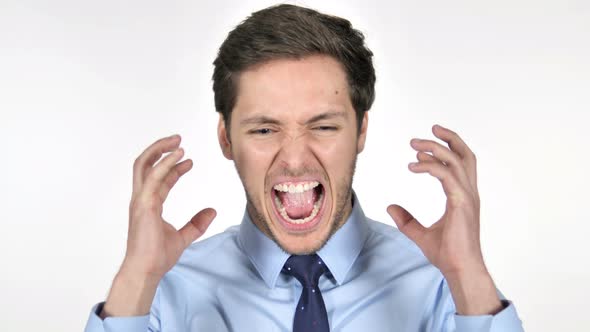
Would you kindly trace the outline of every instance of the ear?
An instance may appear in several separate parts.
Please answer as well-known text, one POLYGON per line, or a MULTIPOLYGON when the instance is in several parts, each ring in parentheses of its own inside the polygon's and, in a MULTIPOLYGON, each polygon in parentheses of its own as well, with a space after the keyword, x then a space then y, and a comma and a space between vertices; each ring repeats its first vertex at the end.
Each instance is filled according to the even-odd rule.
POLYGON ((361 153, 364 149, 366 139, 368 123, 368 111, 365 111, 364 114, 362 121, 361 127, 359 133, 357 144, 357 154, 361 153))
POLYGON ((233 160, 233 158, 231 150, 231 143, 229 139, 228 132, 229 134, 229 128, 226 128, 226 124, 221 113, 219 114, 218 131, 218 138, 220 146, 221 149, 224 156, 229 160, 233 160))

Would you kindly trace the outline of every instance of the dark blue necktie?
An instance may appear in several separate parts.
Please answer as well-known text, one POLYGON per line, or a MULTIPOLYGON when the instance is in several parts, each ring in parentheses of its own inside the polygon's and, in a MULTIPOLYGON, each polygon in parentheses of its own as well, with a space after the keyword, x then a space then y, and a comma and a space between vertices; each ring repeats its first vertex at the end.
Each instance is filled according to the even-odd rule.
POLYGON ((323 299, 318 286, 318 282, 321 275, 329 270, 317 254, 312 255, 294 255, 289 258, 282 269, 283 273, 294 276, 302 285, 303 290, 296 309, 293 326, 293 332, 305 332, 309 331, 320 332, 329 332, 329 327, 327 313, 323 299))

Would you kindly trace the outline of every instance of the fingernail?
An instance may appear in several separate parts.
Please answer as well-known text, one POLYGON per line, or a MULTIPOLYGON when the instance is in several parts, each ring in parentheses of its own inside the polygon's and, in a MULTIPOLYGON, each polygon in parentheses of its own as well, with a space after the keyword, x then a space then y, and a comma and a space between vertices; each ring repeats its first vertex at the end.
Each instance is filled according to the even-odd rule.
POLYGON ((178 134, 174 134, 170 136, 168 137, 170 138, 175 138, 179 136, 178 134))
POLYGON ((417 166, 418 163, 416 162, 412 162, 408 164, 409 168, 413 168, 417 166))

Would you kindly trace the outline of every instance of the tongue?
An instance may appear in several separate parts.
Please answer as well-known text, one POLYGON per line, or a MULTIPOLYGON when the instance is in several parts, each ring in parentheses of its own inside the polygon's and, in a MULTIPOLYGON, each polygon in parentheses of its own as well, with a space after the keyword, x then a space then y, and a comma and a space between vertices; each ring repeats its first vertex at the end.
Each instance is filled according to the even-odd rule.
POLYGON ((297 193, 277 192, 278 198, 280 199, 283 206, 288 216, 292 219, 302 219, 308 216, 312 213, 315 201, 317 200, 317 195, 316 190, 308 190, 301 193, 297 193))

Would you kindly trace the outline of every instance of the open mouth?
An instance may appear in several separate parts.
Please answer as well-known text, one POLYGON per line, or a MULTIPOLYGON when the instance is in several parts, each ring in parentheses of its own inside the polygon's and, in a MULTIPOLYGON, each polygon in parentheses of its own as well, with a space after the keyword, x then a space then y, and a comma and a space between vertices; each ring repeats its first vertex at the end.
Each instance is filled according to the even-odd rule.
POLYGON ((275 212, 287 228, 297 230, 306 230, 313 227, 319 221, 324 203, 325 193, 323 185, 317 181, 304 181, 302 182, 288 182, 277 184, 273 187, 273 200, 275 212))

